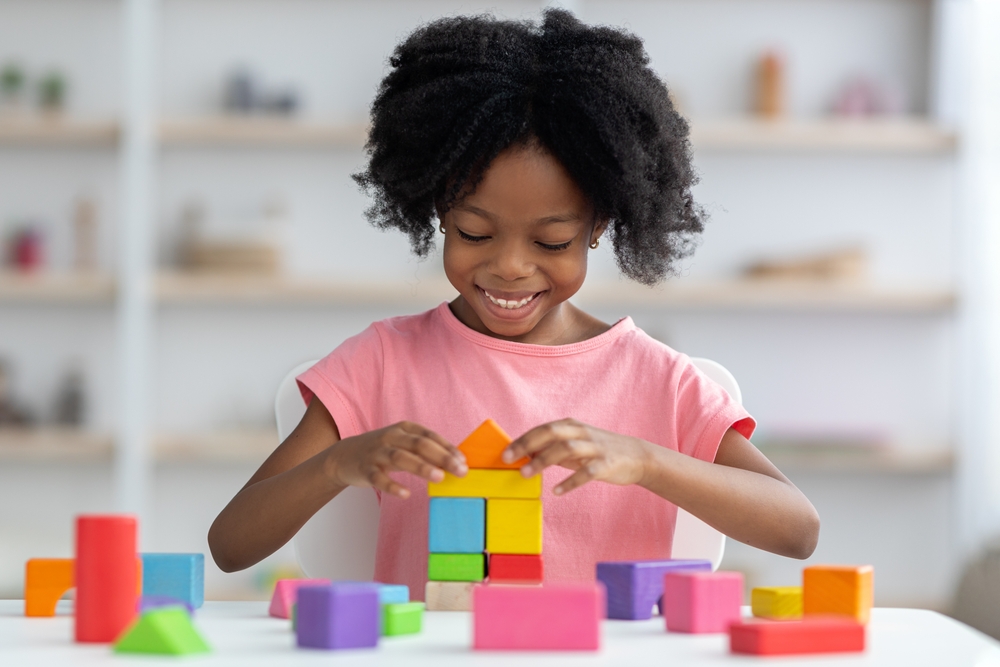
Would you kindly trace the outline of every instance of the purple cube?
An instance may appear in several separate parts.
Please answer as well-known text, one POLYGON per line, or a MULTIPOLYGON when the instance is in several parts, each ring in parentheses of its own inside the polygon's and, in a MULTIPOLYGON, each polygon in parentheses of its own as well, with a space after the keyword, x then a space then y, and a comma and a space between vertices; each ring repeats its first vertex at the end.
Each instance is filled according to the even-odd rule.
POLYGON ((299 647, 330 649, 341 649, 377 646, 380 634, 380 616, 379 585, 370 583, 340 582, 327 585, 303 586, 297 590, 297 643, 299 647))
POLYGON ((168 596, 160 595, 142 595, 137 602, 137 611, 140 615, 151 610, 167 607, 182 607, 186 609, 189 614, 193 614, 194 610, 191 604, 185 601, 168 596))
POLYGON ((653 606, 660 603, 663 592, 664 577, 667 572, 684 570, 711 571, 711 562, 707 560, 681 560, 666 559, 660 560, 605 562, 597 563, 597 579, 606 585, 607 592, 607 619, 644 620, 651 618, 653 606))

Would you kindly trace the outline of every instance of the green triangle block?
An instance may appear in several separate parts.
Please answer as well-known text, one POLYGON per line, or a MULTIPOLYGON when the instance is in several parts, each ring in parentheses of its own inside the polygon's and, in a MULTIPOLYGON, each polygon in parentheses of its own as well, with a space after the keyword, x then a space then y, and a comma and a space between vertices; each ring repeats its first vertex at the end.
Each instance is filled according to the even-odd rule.
POLYGON ((210 648, 194 627, 186 609, 181 607, 166 607, 149 611, 141 616, 114 644, 114 651, 118 653, 135 653, 177 655, 184 655, 210 652, 210 648))

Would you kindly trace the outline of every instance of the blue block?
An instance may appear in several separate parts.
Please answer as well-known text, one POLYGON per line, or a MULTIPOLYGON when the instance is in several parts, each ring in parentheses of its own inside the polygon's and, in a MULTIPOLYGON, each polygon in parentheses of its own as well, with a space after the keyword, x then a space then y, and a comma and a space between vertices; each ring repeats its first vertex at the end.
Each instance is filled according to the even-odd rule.
POLYGON ((384 584, 378 583, 379 589, 379 598, 380 604, 392 604, 407 603, 410 601, 408 585, 384 584))
POLYGON ((429 552, 434 553, 481 553, 485 551, 485 498, 464 498, 432 497, 429 503, 429 552))
POLYGON ((681 560, 666 559, 662 560, 607 562, 597 563, 597 579, 605 585, 607 593, 607 619, 642 620, 651 618, 653 606, 659 604, 663 594, 664 575, 669 571, 690 570, 711 571, 711 562, 707 560, 681 560))
POLYGON ((176 599, 194 608, 202 607, 204 600, 204 555, 200 553, 142 553, 142 596, 164 596, 176 599))

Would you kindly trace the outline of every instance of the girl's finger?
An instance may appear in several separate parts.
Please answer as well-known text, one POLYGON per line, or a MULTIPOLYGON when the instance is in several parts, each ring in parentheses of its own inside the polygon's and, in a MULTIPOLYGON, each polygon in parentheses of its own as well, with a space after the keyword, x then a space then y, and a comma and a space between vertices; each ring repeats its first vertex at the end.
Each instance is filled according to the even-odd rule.
POLYGON ((407 499, 410 495, 410 490, 391 479, 389 476, 379 469, 375 468, 368 475, 368 480, 374 488, 402 499, 407 499))
POLYGON ((415 435, 418 435, 433 441, 446 450, 450 455, 459 459, 463 462, 465 462, 464 454, 454 445, 449 442, 437 433, 418 424, 413 422, 401 422, 402 430, 415 435))
POLYGON ((598 478, 600 466, 599 462, 592 461, 575 472, 564 480, 553 489, 554 495, 562 495, 579 487, 586 483, 598 478))
POLYGON ((529 456, 546 447, 554 441, 580 439, 585 437, 585 426, 574 420, 564 420, 557 422, 553 422, 536 427, 513 441, 503 452, 502 459, 505 463, 511 463, 525 456, 529 456))
POLYGON ((585 440, 562 440, 553 443, 544 449, 534 454, 530 461, 521 468, 522 475, 528 477, 539 473, 547 467, 554 465, 559 465, 571 460, 587 459, 596 455, 597 451, 593 442, 585 440))
POLYGON ((405 434, 396 439, 396 446, 411 452, 418 457, 439 468, 445 469, 458 476, 464 476, 468 470, 464 457, 460 460, 437 442, 426 437, 414 434, 405 434))
POLYGON ((441 469, 434 466, 407 450, 393 447, 382 451, 376 459, 376 463, 384 469, 398 471, 408 472, 433 482, 441 482, 444 478, 444 473, 441 469))

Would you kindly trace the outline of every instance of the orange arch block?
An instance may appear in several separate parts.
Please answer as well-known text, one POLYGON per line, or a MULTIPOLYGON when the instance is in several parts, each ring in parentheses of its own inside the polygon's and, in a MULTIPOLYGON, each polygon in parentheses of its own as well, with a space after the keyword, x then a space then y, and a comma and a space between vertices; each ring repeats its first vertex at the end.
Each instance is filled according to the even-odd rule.
POLYGON ((57 602, 67 592, 75 586, 74 559, 68 558, 37 558, 28 560, 26 564, 25 591, 25 616, 34 617, 54 616, 57 602))
POLYGON ((509 464, 502 461, 501 454, 512 440, 506 432, 492 419, 487 419, 468 436, 457 448, 465 455, 469 469, 518 469, 527 463, 528 459, 524 458, 509 464))

